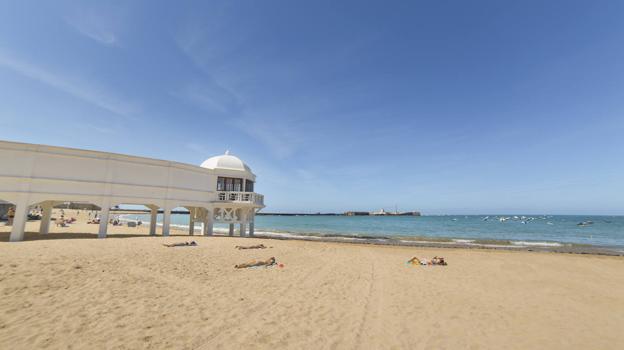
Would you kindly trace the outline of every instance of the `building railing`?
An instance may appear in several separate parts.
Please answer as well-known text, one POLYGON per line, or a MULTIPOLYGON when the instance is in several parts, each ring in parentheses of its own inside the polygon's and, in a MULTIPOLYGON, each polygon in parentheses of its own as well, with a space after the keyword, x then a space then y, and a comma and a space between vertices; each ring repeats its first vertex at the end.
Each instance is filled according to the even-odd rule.
POLYGON ((252 203, 258 205, 264 205, 264 195, 252 192, 225 191, 218 191, 217 194, 217 200, 220 201, 241 202, 245 202, 252 203))

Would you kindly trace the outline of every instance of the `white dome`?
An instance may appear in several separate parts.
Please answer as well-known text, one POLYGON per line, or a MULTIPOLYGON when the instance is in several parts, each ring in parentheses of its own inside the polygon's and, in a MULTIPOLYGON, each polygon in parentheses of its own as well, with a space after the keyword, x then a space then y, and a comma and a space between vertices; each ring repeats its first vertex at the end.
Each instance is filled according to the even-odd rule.
POLYGON ((229 155, 229 152, 225 151, 227 152, 223 155, 212 157, 204 161, 200 166, 204 168, 213 169, 223 169, 239 171, 247 172, 252 173, 251 169, 245 164, 242 160, 235 156, 229 155))

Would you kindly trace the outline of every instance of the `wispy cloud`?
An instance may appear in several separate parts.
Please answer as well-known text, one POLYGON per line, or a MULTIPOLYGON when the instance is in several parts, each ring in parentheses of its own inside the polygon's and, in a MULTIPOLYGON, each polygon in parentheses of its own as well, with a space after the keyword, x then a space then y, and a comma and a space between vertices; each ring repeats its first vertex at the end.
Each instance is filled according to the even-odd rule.
POLYGON ((88 127, 89 130, 93 130, 103 134, 113 134, 119 131, 118 130, 118 129, 112 127, 108 127, 97 125, 93 125, 92 124, 88 125, 88 127))
POLYGON ((174 36, 174 40, 179 50, 192 64, 199 72, 197 80, 182 88, 180 92, 175 93, 176 97, 181 97, 196 104, 206 111, 217 112, 233 117, 241 115, 244 109, 244 101, 239 93, 222 81, 224 77, 220 72, 221 65, 212 60, 218 57, 220 61, 226 59, 228 49, 224 46, 234 45, 215 36, 221 26, 222 16, 214 14, 209 23, 195 20, 188 21, 174 36))
POLYGON ((240 47, 244 46, 252 34, 246 31, 238 31, 227 18, 226 8, 220 8, 213 13, 210 21, 189 20, 175 35, 174 39, 179 49, 199 72, 197 81, 179 90, 175 94, 208 112, 217 113, 224 116, 232 127, 245 133, 269 150, 271 155, 279 159, 284 159, 292 156, 302 147, 306 133, 306 126, 294 119, 279 118, 283 111, 271 105, 261 111, 257 109, 267 101, 262 101, 254 103, 246 93, 250 86, 266 85, 261 77, 256 74, 255 63, 251 65, 238 54, 240 47))
POLYGON ((135 115, 139 109, 137 105, 113 96, 108 93, 101 88, 97 87, 92 84, 77 78, 72 78, 65 74, 55 73, 16 57, 0 49, 0 67, 4 67, 12 70, 28 78, 35 80, 73 96, 81 100, 118 115, 128 117, 135 115))
POLYGON ((108 16, 103 15, 103 11, 85 10, 80 10, 65 18, 65 22, 79 33, 84 36, 104 45, 111 46, 119 46, 119 39, 114 30, 117 26, 115 24, 116 21, 108 16))
POLYGON ((232 120, 232 125, 238 129, 244 132, 266 146, 272 154, 278 158, 283 159, 292 156, 297 151, 304 141, 304 136, 297 125, 283 121, 270 120, 267 118, 237 118, 232 120))
POLYGON ((72 23, 68 21, 68 23, 73 27, 81 34, 102 44, 114 46, 118 43, 118 40, 114 33, 106 30, 102 28, 88 24, 80 23, 72 23))
POLYGON ((176 97, 181 98, 195 104, 205 111, 220 113, 231 117, 242 114, 243 107, 238 96, 232 92, 208 77, 206 77, 202 83, 192 83, 181 89, 172 93, 176 97))
POLYGON ((203 155, 210 154, 208 148, 198 143, 193 142, 189 142, 189 143, 184 144, 184 147, 193 152, 198 153, 203 155))

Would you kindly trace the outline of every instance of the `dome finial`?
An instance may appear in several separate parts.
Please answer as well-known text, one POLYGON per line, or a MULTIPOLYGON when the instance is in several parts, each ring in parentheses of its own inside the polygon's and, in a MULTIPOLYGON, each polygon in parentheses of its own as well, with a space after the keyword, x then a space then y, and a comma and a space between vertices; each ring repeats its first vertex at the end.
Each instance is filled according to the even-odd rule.
POLYGON ((230 153, 229 149, 225 151, 225 155, 229 155, 230 153))

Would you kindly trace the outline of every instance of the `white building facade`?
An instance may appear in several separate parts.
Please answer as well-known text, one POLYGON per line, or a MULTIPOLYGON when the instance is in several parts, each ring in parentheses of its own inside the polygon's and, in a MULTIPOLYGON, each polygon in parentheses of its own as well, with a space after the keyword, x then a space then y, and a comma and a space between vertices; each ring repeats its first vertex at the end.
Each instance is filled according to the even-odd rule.
POLYGON ((48 234, 52 207, 68 202, 93 204, 101 208, 98 236, 102 238, 106 237, 110 208, 119 205, 144 205, 151 210, 150 235, 156 235, 158 211, 162 211, 162 236, 169 236, 172 209, 182 207, 189 210, 189 233, 194 234, 196 224, 201 224, 203 235, 212 235, 214 222, 229 224, 229 234, 233 235, 236 224, 240 236, 253 235, 255 214, 264 207, 263 195, 254 192, 256 177, 248 166, 238 158, 228 154, 209 158, 199 166, 127 155, 50 146, 0 141, 0 200, 15 205, 15 215, 10 237, 11 241, 23 241, 25 225, 29 211, 36 205, 42 208, 42 217, 39 234, 48 234))

